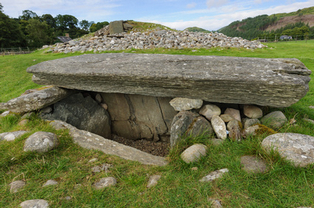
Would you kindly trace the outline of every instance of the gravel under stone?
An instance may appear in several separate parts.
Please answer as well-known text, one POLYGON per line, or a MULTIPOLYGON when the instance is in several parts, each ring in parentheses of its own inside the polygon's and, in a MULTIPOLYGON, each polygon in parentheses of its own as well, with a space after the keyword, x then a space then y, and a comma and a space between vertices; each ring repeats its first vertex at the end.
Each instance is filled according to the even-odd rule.
POLYGON ((170 143, 166 142, 158 142, 150 141, 142 139, 138 140, 133 140, 127 139, 123 137, 120 137, 116 135, 112 135, 112 140, 120 143, 126 145, 133 147, 142 151, 145 152, 149 153, 153 155, 160 156, 164 157, 168 155, 169 151, 170 143))

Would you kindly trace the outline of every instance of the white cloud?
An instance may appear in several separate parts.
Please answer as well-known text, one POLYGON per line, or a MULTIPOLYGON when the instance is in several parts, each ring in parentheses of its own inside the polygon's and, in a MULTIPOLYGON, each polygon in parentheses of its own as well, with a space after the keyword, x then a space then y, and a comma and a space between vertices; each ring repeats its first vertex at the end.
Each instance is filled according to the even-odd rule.
POLYGON ((12 17, 17 17, 21 15, 23 10, 29 10, 33 11, 37 13, 37 15, 48 14, 55 16, 58 14, 69 14, 75 16, 79 19, 86 19, 90 18, 90 20, 99 19, 98 17, 105 17, 111 15, 115 13, 114 8, 121 6, 117 2, 117 0, 1 0, 1 2, 4 7, 4 13, 12 17))
POLYGON ((195 7, 197 5, 195 4, 197 3, 193 2, 189 4, 188 3, 186 7, 190 9, 195 7))
MULTIPOLYGON (((286 13, 296 11, 301 8, 311 7, 314 3, 314 0, 310 0, 306 2, 296 2, 289 4, 282 5, 265 9, 253 9, 249 10, 239 6, 240 10, 229 10, 228 12, 211 16, 205 16, 189 21, 180 21, 168 22, 164 21, 164 22, 156 20, 145 20, 148 22, 152 22, 162 24, 175 29, 182 30, 186 28, 195 26, 203 28, 209 30, 217 30, 229 24, 234 21, 239 20, 245 19, 249 17, 253 17, 264 14, 270 15, 272 14, 285 12, 286 13)), ((195 10, 194 13, 205 13, 206 11, 210 14, 209 10, 195 10)), ((228 7, 223 7, 227 10, 228 7)), ((194 11, 189 11, 192 12, 194 11)), ((183 12, 186 13, 188 12, 183 12)))
POLYGON ((210 8, 220 7, 229 3, 229 0, 207 0, 206 3, 207 7, 210 8))

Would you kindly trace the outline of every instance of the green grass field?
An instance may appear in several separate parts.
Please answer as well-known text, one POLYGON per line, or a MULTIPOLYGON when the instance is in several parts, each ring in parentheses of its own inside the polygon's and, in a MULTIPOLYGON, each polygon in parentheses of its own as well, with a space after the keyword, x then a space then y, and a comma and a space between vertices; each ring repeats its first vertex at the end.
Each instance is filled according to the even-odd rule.
MULTIPOLYGON (((73 143, 67 131, 57 131, 36 116, 32 117, 30 122, 23 126, 18 125, 22 115, 12 114, 0 120, 0 133, 18 130, 27 130, 31 132, 12 142, 0 141, 0 207, 17 207, 21 202, 31 199, 46 199, 52 207, 210 207, 209 198, 219 199, 224 207, 314 207, 314 164, 304 168, 296 168, 275 153, 267 154, 259 145, 265 135, 251 138, 238 142, 234 142, 227 140, 220 146, 214 146, 208 138, 192 138, 169 154, 170 165, 163 167, 157 167, 142 165, 136 162, 128 161, 101 152, 83 149, 73 143), (35 131, 47 131, 56 133, 60 141, 60 147, 44 155, 22 151, 25 139, 35 131), (187 144, 201 142, 209 147, 208 155, 199 162, 192 164, 186 164, 179 159, 179 154, 187 144), (255 155, 267 161, 270 170, 263 174, 247 174, 241 169, 240 158, 244 155, 255 155), (92 185, 97 179, 109 176, 117 178, 117 185, 103 190, 93 190, 92 185), (210 183, 200 183, 198 180, 211 172, 223 168, 229 168, 229 173, 222 178, 210 183), (23 190, 14 194, 10 193, 8 186, 13 180, 25 180, 26 184, 23 190), (92 173, 91 168, 104 163, 109 163, 114 166, 108 172, 92 173), (149 175, 160 174, 162 176, 156 187, 146 188, 149 175), (55 179, 60 183, 56 186, 41 187, 49 179, 55 179), (91 158, 99 158, 96 163, 87 163, 91 158), (75 184, 83 184, 78 189, 75 184), (66 200, 65 196, 70 196, 71 200, 66 200), (198 167, 196 171, 191 167, 198 167)), ((308 41, 267 43, 268 48, 255 50, 214 48, 209 50, 201 49, 170 50, 166 49, 142 50, 132 50, 124 52, 149 53, 159 53, 193 55, 237 56, 248 57, 273 58, 299 58, 310 70, 314 71, 314 40, 308 41)), ((26 68, 43 61, 61 58, 81 54, 46 54, 41 51, 37 51, 31 54, 0 57, 0 102, 5 102, 19 95, 28 89, 41 87, 31 81, 31 74, 26 73, 26 68)), ((305 118, 314 119, 314 110, 308 107, 314 105, 314 83, 310 81, 310 90, 305 97, 290 107, 282 109, 288 119, 296 118, 296 125, 287 124, 278 132, 294 132, 314 136, 314 125, 301 120, 305 118)))

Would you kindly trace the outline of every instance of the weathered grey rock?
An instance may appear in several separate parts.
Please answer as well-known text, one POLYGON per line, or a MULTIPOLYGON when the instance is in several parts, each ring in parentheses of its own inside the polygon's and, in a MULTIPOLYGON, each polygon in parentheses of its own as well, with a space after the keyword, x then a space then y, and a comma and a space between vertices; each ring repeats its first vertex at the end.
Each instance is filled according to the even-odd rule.
POLYGON ((191 135, 194 137, 201 136, 199 135, 209 136, 213 134, 213 129, 209 121, 204 118, 205 117, 200 116, 196 118, 192 121, 192 122, 188 128, 187 132, 186 133, 187 135, 191 135))
MULTIPOLYGON (((3 117, 4 117, 10 114, 10 111, 4 111, 1 115, 0 113, 0 118, 3 117)), ((1 103, 0 105, 1 107, 1 103)))
POLYGON ((242 128, 246 129, 251 126, 255 125, 256 124, 260 124, 260 121, 257 119, 249 119, 245 118, 247 119, 243 119, 243 125, 244 127, 242 128))
POLYGON ((243 170, 244 170, 249 173, 263 173, 267 171, 268 169, 266 163, 262 160, 254 156, 242 156, 241 159, 241 165, 243 165, 243 170))
POLYGON ((9 184, 10 188, 10 193, 16 193, 22 189, 26 184, 24 181, 20 180, 16 181, 15 181, 9 184))
POLYGON ((69 132, 73 139, 73 141, 82 147, 88 149, 100 150, 106 154, 115 155, 128 160, 137 161, 143 164, 150 165, 163 166, 168 164, 164 157, 155 156, 145 152, 139 150, 129 146, 124 145, 114 141, 110 140, 89 132, 82 130, 80 130, 62 121, 54 121, 50 124, 57 129, 69 129, 69 132))
POLYGON ((203 103, 204 102, 200 99, 196 99, 182 98, 175 98, 170 101, 170 105, 174 108, 175 111, 181 111, 185 110, 198 109, 202 107, 203 103))
POLYGON ((198 117, 198 115, 189 111, 181 111, 174 117, 172 122, 170 134, 170 146, 173 147, 177 144, 178 144, 189 128, 194 119, 198 117))
POLYGON ((92 163, 98 161, 98 158, 94 158, 90 160, 87 162, 92 163))
POLYGON ((123 23, 123 21, 112 21, 114 22, 110 22, 109 25, 109 31, 110 35, 111 35, 124 32, 123 23))
POLYGON ((125 138, 134 140, 141 139, 145 139, 157 141, 164 136, 169 136, 170 134, 171 123, 173 118, 177 112, 170 106, 169 102, 172 98, 159 98, 148 96, 137 95, 115 94, 106 94, 101 94, 104 101, 108 106, 108 111, 110 115, 112 122, 112 132, 117 135, 125 138))
POLYGON ((228 108, 227 108, 224 113, 224 114, 228 114, 229 115, 235 119, 239 121, 241 121, 241 117, 240 112, 238 109, 228 108))
POLYGON ((106 178, 102 178, 98 181, 93 184, 93 187, 98 190, 101 189, 106 188, 104 187, 115 186, 117 182, 115 178, 113 177, 104 177, 106 178))
POLYGON ((35 151, 41 153, 47 152, 48 151, 58 146, 59 142, 56 135, 54 133, 48 132, 44 132, 40 131, 33 134, 26 139, 24 146, 24 151, 35 151))
POLYGON ((19 137, 28 132, 29 131, 14 131, 16 132, 12 132, 0 133, 0 142, 1 140, 12 141, 19 137))
POLYGON ((95 166, 92 168, 92 172, 97 173, 95 172, 100 172, 105 171, 107 173, 110 167, 111 169, 112 165, 110 164, 105 163, 100 166, 95 166))
POLYGON ((227 129, 229 130, 229 138, 234 141, 241 141, 241 125, 240 127, 241 122, 235 119, 231 120, 227 125, 227 129))
POLYGON ((243 111, 244 115, 248 117, 248 118, 255 119, 261 118, 263 116, 263 112, 262 109, 256 106, 252 105, 244 105, 243 107, 243 111))
POLYGON ((206 156, 207 146, 206 146, 202 144, 194 144, 183 151, 180 156, 183 161, 187 163, 197 162, 199 160, 203 157, 206 156))
POLYGON ((204 116, 209 120, 211 120, 211 118, 215 115, 219 116, 221 114, 221 110, 218 106, 211 104, 209 104, 204 106, 200 109, 199 113, 204 116))
POLYGON ((310 109, 314 109, 314 106, 309 106, 310 109))
POLYGON ((185 97, 212 102, 246 104, 254 104, 263 106, 286 107, 296 102, 306 94, 309 88, 308 84, 311 72, 298 59, 269 59, 237 57, 193 56, 177 55, 155 54, 107 53, 103 54, 92 54, 47 61, 28 68, 28 72, 33 73, 33 81, 39 84, 52 84, 64 88, 111 93, 137 94, 160 97, 185 97))
POLYGON ((37 91, 27 94, 21 96, 13 99, 5 103, 0 103, 0 110, 7 109, 13 112, 20 113, 28 112, 44 108, 45 107, 57 102, 73 93, 73 91, 72 90, 68 90, 53 86, 54 87, 49 87, 45 89, 37 91))
POLYGON ((221 208, 224 206, 222 206, 220 201, 216 199, 210 198, 208 198, 208 200, 211 204, 211 208, 221 208))
POLYGON ((162 175, 154 175, 150 176, 147 186, 147 188, 150 188, 157 185, 159 180, 160 180, 161 176, 162 175))
POLYGON ((58 182, 54 180, 49 180, 42 186, 44 187, 52 185, 53 186, 58 184, 58 182))
POLYGON ((224 122, 219 116, 215 115, 214 115, 211 120, 211 124, 215 133, 216 133, 218 139, 220 139, 225 140, 227 137, 226 126, 224 122))
POLYGON ((206 182, 215 180, 219 178, 224 177, 222 176, 228 172, 230 171, 226 168, 218 170, 217 170, 205 176, 201 179, 198 181, 202 182, 206 182))
POLYGON ((280 111, 275 111, 266 115, 261 119, 261 123, 272 128, 280 128, 284 125, 287 120, 286 116, 280 111))
POLYGON ((281 156, 292 162, 297 166, 304 167, 310 164, 314 164, 314 137, 306 135, 299 134, 293 133, 280 133, 274 134, 269 136, 265 138, 261 144, 263 148, 269 151, 272 149, 277 150, 281 156))
POLYGON ((106 138, 111 138, 111 124, 110 117, 107 111, 103 108, 93 99, 89 96, 85 97, 80 93, 78 93, 70 96, 63 100, 58 102, 53 105, 54 111, 51 113, 41 115, 41 118, 48 120, 61 120, 66 122, 82 130, 85 130, 97 134, 106 138))
POLYGON ((48 202, 46 200, 40 199, 35 199, 31 200, 28 200, 21 203, 20 206, 22 208, 48 208, 49 206, 48 202))

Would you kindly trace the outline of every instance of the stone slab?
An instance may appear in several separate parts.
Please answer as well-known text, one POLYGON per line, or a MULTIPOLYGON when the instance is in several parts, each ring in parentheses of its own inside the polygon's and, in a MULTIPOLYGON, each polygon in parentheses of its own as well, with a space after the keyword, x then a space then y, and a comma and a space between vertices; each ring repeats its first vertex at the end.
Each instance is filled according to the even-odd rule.
POLYGON ((138 94, 159 97, 183 97, 197 99, 201 99, 205 101, 223 103, 252 104, 263 106, 286 107, 292 105, 307 94, 311 71, 307 69, 303 63, 296 59, 270 59, 238 57, 199 56, 154 54, 133 54, 121 53, 113 54, 107 53, 105 54, 88 54, 43 62, 28 68, 28 72, 33 74, 33 82, 40 84, 49 84, 71 89, 77 89, 91 91, 113 93, 138 94))
POLYGON ((168 163, 164 157, 157 156, 144 152, 132 147, 124 145, 114 141, 107 139, 95 134, 82 130, 76 128, 71 125, 59 120, 54 120, 51 124, 54 128, 59 129, 65 128, 70 130, 69 132, 73 139, 74 143, 76 143, 82 147, 88 149, 92 149, 101 151, 106 154, 118 156, 124 159, 135 161, 137 161, 143 164, 148 165, 164 166, 168 164, 168 163))

